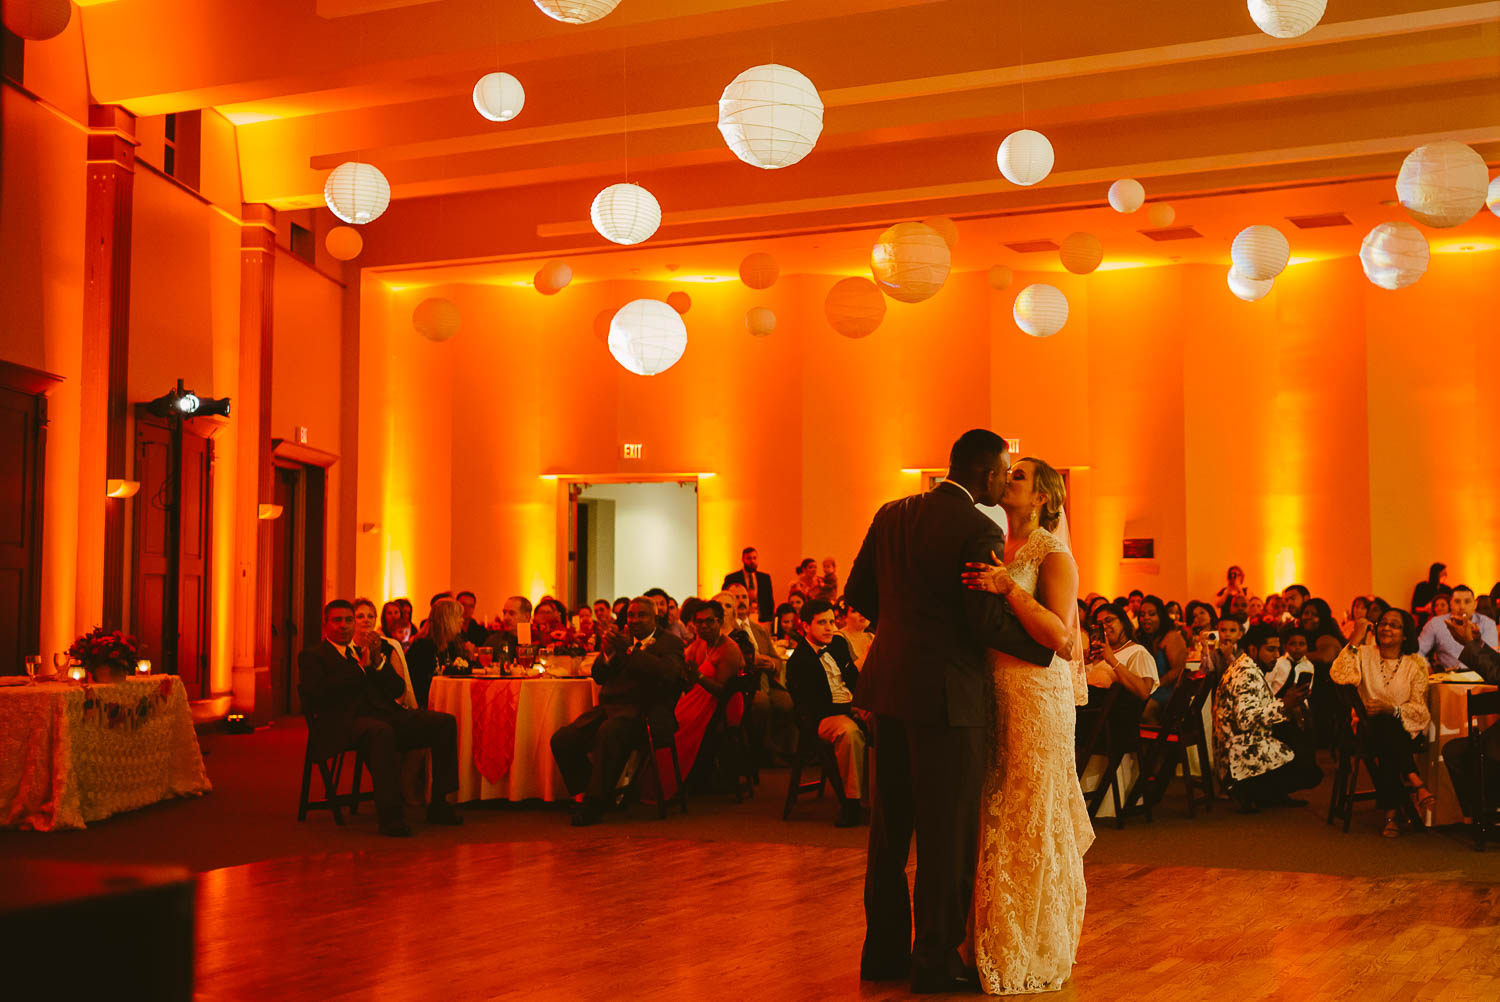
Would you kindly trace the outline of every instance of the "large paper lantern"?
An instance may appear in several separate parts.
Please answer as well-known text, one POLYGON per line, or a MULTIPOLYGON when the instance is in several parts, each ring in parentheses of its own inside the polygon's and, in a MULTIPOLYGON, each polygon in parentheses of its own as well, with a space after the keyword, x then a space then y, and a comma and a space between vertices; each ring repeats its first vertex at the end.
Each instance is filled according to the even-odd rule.
POLYGON ((770 335, 776 329, 777 319, 773 311, 764 307, 755 307, 746 312, 745 324, 748 331, 752 336, 763 337, 770 335))
POLYGON ((779 264, 769 253, 757 252, 746 256, 739 265, 739 275, 743 284, 752 289, 761 290, 768 288, 776 282, 779 276, 779 264))
POLYGON ((922 223, 935 231, 940 235, 951 250, 955 247, 958 241, 958 232, 956 224, 950 218, 943 216, 935 216, 922 220, 922 223))
POLYGON ((1033 130, 1023 129, 1011 133, 1002 142, 997 153, 997 164, 1002 174, 1012 183, 1025 186, 1034 185, 1047 177, 1054 164, 1054 152, 1050 141, 1042 134, 1033 130))
POLYGON ((1098 237, 1086 232, 1076 232, 1067 236, 1060 245, 1059 256, 1061 262, 1068 271, 1081 275, 1093 272, 1102 263, 1103 253, 1102 244, 1098 237))
POLYGON ((332 212, 346 223, 361 225, 368 223, 379 217, 388 207, 390 199, 390 186, 382 172, 372 165, 359 162, 346 162, 334 169, 325 182, 325 201, 332 212))
POLYGON ((1013 282, 1013 273, 1011 268, 1001 265, 995 265, 988 270, 987 279, 990 287, 1000 292, 1010 287, 1013 282))
POLYGON ((564 261, 552 261, 545 264, 536 272, 533 282, 533 287, 539 292, 545 295, 553 295, 565 288, 572 280, 572 268, 564 261))
POLYGON ((44 41, 54 38, 65 30, 71 18, 72 6, 70 0, 3 0, 3 21, 6 28, 19 37, 32 41, 44 41))
POLYGON ((1247 6, 1252 19, 1265 34, 1278 38, 1293 38, 1304 34, 1318 24, 1325 11, 1327 0, 1248 0, 1247 6))
POLYGON ((1037 337, 1049 337, 1061 330, 1067 321, 1069 309, 1068 302, 1064 294, 1053 286, 1039 283, 1027 286, 1017 297, 1013 307, 1013 316, 1016 323, 1025 333, 1037 337))
POLYGON ((718 125, 724 140, 739 159, 748 164, 767 169, 781 168, 797 163, 811 151, 821 133, 823 124, 823 105, 815 87, 805 75, 787 66, 772 63, 756 66, 741 72, 725 89, 720 97, 718 125))
POLYGON ((1234 269, 1245 278, 1257 281, 1275 278, 1284 270, 1289 260, 1290 247, 1286 237, 1279 230, 1267 225, 1252 225, 1242 230, 1232 242, 1231 253, 1234 269))
POLYGON ((618 183, 603 189, 595 198, 591 206, 591 218, 594 228, 607 239, 617 244, 630 245, 640 243, 654 234, 660 225, 661 212, 659 203, 649 191, 635 183, 618 183))
POLYGON ((1137 180, 1129 178, 1123 178, 1115 181, 1110 187, 1108 193, 1108 202, 1114 210, 1121 213, 1132 213, 1138 210, 1144 202, 1145 192, 1143 185, 1137 180))
POLYGON ((611 353, 624 368, 639 375, 651 376, 670 368, 683 356, 687 342, 686 328, 678 312, 664 302, 652 299, 639 299, 628 303, 616 312, 611 322, 608 342, 611 353))
POLYGON ((951 267, 951 255, 947 244, 939 233, 922 223, 907 222, 895 224, 882 233, 871 251, 871 271, 876 283, 887 296, 908 303, 917 303, 932 297, 942 288, 951 267))
POLYGON ((1490 181, 1487 192, 1487 206, 1494 215, 1500 216, 1500 175, 1490 181))
POLYGON ((1249 279, 1240 274, 1235 268, 1231 267, 1227 275, 1227 284, 1232 293, 1241 300, 1248 302, 1258 301, 1270 292, 1274 285, 1274 279, 1256 280, 1249 279))
POLYGON ((442 298, 429 298, 421 301, 413 311, 412 320, 415 330, 424 337, 435 342, 444 342, 456 334, 460 325, 460 316, 457 306, 450 301, 442 298))
POLYGON ((1363 240, 1359 256, 1364 273, 1373 284, 1389 290, 1396 290, 1413 284, 1424 275, 1429 263, 1430 251, 1426 238, 1418 228, 1406 222, 1387 222, 1374 227, 1363 240))
POLYGON ((564 23, 575 24, 589 23, 603 18, 615 9, 620 0, 535 0, 536 6, 553 19, 564 23))
POLYGON ((362 252, 363 239, 359 231, 351 226, 339 226, 330 229, 325 236, 325 246, 329 254, 336 259, 343 261, 352 260, 362 252))
POLYGON ((835 331, 848 338, 862 338, 873 332, 880 324, 886 312, 886 303, 878 287, 872 281, 859 277, 849 277, 841 280, 832 287, 825 300, 825 316, 835 331))
POLYGON ((1151 226, 1157 228, 1164 228, 1172 225, 1175 219, 1175 209, 1168 203, 1153 203, 1148 210, 1148 220, 1151 226))
POLYGON ((685 292, 678 290, 667 295, 665 302, 675 310, 680 315, 685 315, 690 309, 692 304, 690 296, 685 292))
POLYGON ((477 111, 485 118, 491 121, 504 122, 515 118, 523 108, 525 101, 524 88, 516 77, 506 72, 493 72, 482 76, 473 88, 473 102, 477 111))
POLYGON ((1466 144, 1445 140, 1419 147, 1407 156, 1401 167, 1396 186, 1399 201, 1412 217, 1428 226, 1443 228, 1458 226, 1473 217, 1485 204, 1489 176, 1484 160, 1466 144))

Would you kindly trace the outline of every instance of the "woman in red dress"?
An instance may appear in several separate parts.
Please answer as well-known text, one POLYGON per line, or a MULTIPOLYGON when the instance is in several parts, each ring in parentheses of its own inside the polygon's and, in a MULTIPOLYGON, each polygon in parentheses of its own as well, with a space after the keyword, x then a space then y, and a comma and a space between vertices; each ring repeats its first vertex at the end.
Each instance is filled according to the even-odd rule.
MULTIPOLYGON (((697 637, 686 649, 684 657, 687 667, 684 682, 692 686, 677 702, 675 713, 678 725, 676 744, 681 772, 685 778, 691 771, 726 684, 744 670, 743 655, 737 643, 723 632, 723 607, 717 602, 692 603, 692 621, 697 637)), ((743 713, 742 698, 736 693, 726 708, 726 723, 737 727, 743 713)), ((666 768, 660 771, 665 796, 669 798, 676 792, 669 760, 666 768)))

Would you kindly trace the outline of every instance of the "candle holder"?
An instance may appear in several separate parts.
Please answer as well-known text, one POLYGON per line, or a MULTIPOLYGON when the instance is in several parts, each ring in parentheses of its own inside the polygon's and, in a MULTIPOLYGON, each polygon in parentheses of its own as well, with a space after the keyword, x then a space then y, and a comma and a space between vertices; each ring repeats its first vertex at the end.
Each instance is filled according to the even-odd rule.
POLYGON ((138 676, 143 675, 150 675, 153 663, 148 659, 141 659, 136 662, 135 672, 138 676))
POLYGON ((67 676, 69 680, 80 683, 86 680, 88 672, 81 663, 72 663, 67 670, 67 676))

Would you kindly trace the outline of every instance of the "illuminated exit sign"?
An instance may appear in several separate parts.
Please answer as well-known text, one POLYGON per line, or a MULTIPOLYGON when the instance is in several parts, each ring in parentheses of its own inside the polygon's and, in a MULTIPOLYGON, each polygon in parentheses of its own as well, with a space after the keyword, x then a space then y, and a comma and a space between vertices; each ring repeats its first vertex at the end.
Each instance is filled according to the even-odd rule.
POLYGON ((1012 455, 1019 455, 1020 451, 1020 442, 1019 438, 1006 438, 1007 451, 1012 455))
POLYGON ((642 443, 622 443, 622 458, 628 460, 638 460, 642 458, 642 451, 643 447, 642 443))

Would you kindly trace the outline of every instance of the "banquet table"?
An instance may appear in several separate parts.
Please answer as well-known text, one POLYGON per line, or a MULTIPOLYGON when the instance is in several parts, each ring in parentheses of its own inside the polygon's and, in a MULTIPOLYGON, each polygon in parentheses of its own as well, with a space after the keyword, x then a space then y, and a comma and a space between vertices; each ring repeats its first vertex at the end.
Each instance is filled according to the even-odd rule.
POLYGON ((550 751, 552 734, 598 703, 598 687, 591 678, 517 677, 474 678, 438 676, 432 680, 428 708, 454 715, 458 725, 458 802, 489 799, 517 801, 534 798, 550 801, 566 800, 569 795, 550 751))
MULTIPOLYGON (((1428 812, 1426 820, 1429 826, 1461 823, 1464 817, 1447 769, 1441 757, 1442 748, 1449 741, 1469 734, 1466 700, 1470 691, 1494 691, 1496 686, 1479 683, 1441 680, 1435 677, 1428 686, 1427 697, 1431 721, 1427 730, 1428 746, 1419 764, 1424 766, 1424 779, 1436 798, 1435 806, 1428 812)), ((1498 718, 1489 718, 1492 723, 1498 718)))
POLYGON ((172 797, 207 794, 212 788, 203 765, 184 686, 175 674, 126 679, 118 683, 88 684, 58 681, 0 687, 0 806, 0 825, 43 831, 74 828, 172 797))

